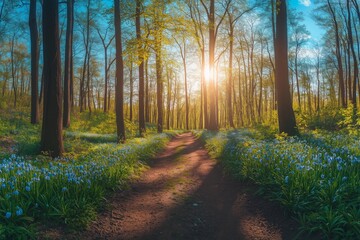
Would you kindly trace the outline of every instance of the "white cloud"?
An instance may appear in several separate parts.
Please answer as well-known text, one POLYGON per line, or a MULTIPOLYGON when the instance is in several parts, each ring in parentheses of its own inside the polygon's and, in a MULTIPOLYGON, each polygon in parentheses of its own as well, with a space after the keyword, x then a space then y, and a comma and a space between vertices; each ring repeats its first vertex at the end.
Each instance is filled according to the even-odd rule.
POLYGON ((307 7, 311 5, 311 0, 299 0, 299 3, 307 7))

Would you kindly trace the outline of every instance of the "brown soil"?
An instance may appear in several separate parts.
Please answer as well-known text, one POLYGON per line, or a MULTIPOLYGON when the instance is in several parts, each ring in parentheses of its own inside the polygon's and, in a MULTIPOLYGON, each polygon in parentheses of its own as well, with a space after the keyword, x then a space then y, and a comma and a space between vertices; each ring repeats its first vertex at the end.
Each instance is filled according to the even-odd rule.
POLYGON ((0 136, 0 153, 9 153, 11 154, 15 152, 15 146, 16 144, 14 140, 8 137, 2 136, 0 136))
POLYGON ((115 193, 113 197, 109 200, 110 208, 101 213, 87 231, 81 233, 68 235, 51 233, 49 238, 70 239, 193 239, 219 239, 224 240, 231 239, 293 239, 296 234, 297 225, 279 206, 253 194, 258 188, 250 183, 240 183, 223 174, 222 168, 215 160, 211 159, 200 140, 196 140, 190 132, 176 136, 169 144, 166 149, 153 160, 151 168, 144 173, 139 180, 133 183, 130 190, 115 193))

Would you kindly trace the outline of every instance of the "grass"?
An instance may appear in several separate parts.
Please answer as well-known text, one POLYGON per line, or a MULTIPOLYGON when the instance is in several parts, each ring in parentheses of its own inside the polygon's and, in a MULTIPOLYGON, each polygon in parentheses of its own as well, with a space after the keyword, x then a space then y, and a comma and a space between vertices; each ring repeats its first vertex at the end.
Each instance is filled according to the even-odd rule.
POLYGON ((298 219, 302 226, 300 231, 307 233, 316 232, 328 239, 356 239, 360 234, 360 184, 360 143, 356 136, 346 134, 314 131, 299 137, 291 138, 281 135, 276 135, 272 138, 258 130, 243 129, 238 131, 222 132, 217 133, 206 132, 198 133, 206 142, 206 146, 212 155, 219 158, 227 170, 234 176, 241 180, 250 179, 261 187, 261 192, 272 200, 279 202, 298 219))
MULTIPOLYGON (((14 144, 14 151, 10 153, 9 148, 1 149, 0 170, 0 239, 27 239, 36 238, 37 223, 49 223, 57 225, 66 225, 66 229, 83 229, 94 219, 99 209, 103 204, 106 197, 115 189, 124 188, 131 179, 147 167, 147 161, 163 148, 173 133, 155 134, 149 132, 145 138, 136 138, 135 132, 125 144, 115 144, 116 137, 111 129, 113 117, 94 113, 91 117, 94 121, 87 122, 87 113, 74 118, 73 126, 65 132, 65 148, 67 152, 63 158, 53 160, 46 156, 38 155, 40 126, 28 124, 29 120, 26 114, 3 114, 0 120, 0 135, 10 144, 14 144)), ((135 124, 127 123, 128 129, 132 128, 135 124)))

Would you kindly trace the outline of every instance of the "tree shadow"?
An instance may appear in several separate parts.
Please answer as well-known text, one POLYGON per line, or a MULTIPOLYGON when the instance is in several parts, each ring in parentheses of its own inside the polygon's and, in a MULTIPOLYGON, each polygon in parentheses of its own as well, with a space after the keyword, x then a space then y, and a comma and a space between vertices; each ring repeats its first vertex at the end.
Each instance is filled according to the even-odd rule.
MULTIPOLYGON (((154 229, 139 236, 139 239, 293 239, 296 235, 296 231, 298 224, 286 214, 284 210, 278 205, 262 198, 254 194, 258 190, 257 186, 249 182, 239 182, 224 174, 222 165, 216 162, 212 166, 210 171, 203 175, 204 171, 201 170, 202 164, 207 161, 211 161, 209 156, 205 154, 198 160, 199 162, 190 170, 191 174, 201 176, 201 183, 198 188, 177 200, 177 206, 167 211, 167 216, 163 223, 154 229)), ((203 144, 198 140, 192 144, 185 148, 181 153, 188 154, 203 148, 203 144)))

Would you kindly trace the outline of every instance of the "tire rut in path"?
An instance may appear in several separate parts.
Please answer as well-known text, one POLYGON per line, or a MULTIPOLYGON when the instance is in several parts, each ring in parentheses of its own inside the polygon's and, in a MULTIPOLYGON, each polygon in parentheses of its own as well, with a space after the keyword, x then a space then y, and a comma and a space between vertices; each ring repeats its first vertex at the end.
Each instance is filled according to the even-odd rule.
POLYGON ((176 136, 169 143, 164 151, 153 159, 150 169, 144 172, 140 179, 133 183, 130 190, 123 192, 118 192, 109 200, 110 208, 99 215, 96 221, 84 232, 76 237, 82 239, 207 239, 290 239, 294 237, 296 224, 283 214, 282 210, 277 206, 253 194, 258 188, 250 183, 240 183, 232 180, 223 174, 222 168, 218 165, 216 161, 210 158, 201 141, 196 139, 190 132, 176 136))

